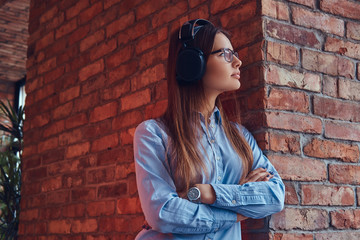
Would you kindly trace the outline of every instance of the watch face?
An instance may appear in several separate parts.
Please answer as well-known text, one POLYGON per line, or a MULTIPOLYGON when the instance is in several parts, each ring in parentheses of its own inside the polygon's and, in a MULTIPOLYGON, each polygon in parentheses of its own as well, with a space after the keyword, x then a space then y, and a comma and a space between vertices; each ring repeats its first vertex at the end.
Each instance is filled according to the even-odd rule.
POLYGON ((198 188, 190 188, 188 192, 188 196, 189 200, 193 201, 198 199, 200 194, 200 192, 198 188))

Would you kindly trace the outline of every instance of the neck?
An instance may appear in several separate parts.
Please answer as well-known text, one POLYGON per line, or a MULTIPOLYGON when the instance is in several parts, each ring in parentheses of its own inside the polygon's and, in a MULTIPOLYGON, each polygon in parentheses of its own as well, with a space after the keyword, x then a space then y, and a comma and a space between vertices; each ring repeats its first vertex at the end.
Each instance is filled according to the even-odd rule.
POLYGON ((207 94, 206 97, 206 105, 202 108, 201 112, 206 120, 208 120, 210 118, 210 114, 211 114, 215 107, 215 103, 216 99, 219 94, 207 94))

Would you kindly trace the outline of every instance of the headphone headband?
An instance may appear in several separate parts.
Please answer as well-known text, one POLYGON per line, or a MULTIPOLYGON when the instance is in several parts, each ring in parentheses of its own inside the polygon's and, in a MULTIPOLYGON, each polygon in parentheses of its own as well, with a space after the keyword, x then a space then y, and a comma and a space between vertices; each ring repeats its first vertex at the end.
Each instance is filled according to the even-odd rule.
POLYGON ((179 34, 179 39, 183 41, 184 42, 191 40, 193 40, 198 30, 205 25, 209 24, 213 25, 210 21, 203 19, 195 19, 185 22, 183 25, 180 29, 179 34), (199 25, 197 29, 195 26, 197 24, 199 25))

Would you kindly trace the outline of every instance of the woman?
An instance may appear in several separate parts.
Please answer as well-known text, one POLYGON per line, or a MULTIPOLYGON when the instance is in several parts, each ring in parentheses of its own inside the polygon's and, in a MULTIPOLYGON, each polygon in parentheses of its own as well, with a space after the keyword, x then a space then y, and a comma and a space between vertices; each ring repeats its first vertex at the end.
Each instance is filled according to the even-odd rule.
POLYGON ((230 239, 241 239, 241 221, 247 218, 262 218, 282 210, 284 205, 284 185, 276 170, 258 146, 251 133, 237 121, 229 121, 222 107, 219 97, 221 93, 240 89, 240 67, 242 63, 233 49, 227 32, 202 19, 197 19, 185 23, 179 31, 171 34, 168 63, 168 108, 162 117, 145 121, 137 126, 134 137, 134 154, 137 185, 142 209, 147 220, 143 230, 137 235, 136 239, 230 239))

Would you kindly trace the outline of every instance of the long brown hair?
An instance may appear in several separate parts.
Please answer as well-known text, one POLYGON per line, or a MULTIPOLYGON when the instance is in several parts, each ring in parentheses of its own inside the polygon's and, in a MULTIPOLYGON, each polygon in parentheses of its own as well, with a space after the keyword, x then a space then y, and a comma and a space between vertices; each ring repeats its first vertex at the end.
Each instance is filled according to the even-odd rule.
MULTIPOLYGON (((200 123, 200 115, 195 113, 205 105, 205 94, 202 79, 194 85, 179 85, 176 80, 176 59, 181 47, 181 40, 178 39, 178 29, 171 33, 167 69, 168 93, 168 104, 167 109, 160 119, 166 127, 169 138, 168 146, 167 150, 171 147, 169 163, 175 173, 173 177, 176 189, 180 196, 184 196, 188 189, 193 185, 200 182, 204 172, 209 178, 204 157, 199 153, 198 144, 200 143, 199 134, 201 128, 200 123)), ((253 160, 252 152, 250 147, 235 125, 230 122, 223 109, 219 96, 216 99, 215 104, 219 109, 222 120, 222 125, 227 137, 238 154, 242 162, 243 170, 240 181, 250 172, 252 166, 253 160)), ((210 54, 213 46, 215 35, 220 32, 227 36, 230 40, 230 34, 222 29, 209 24, 201 27, 192 43, 192 47, 198 47, 203 51, 206 61, 210 54)), ((240 123, 239 116, 236 121, 240 123)))

